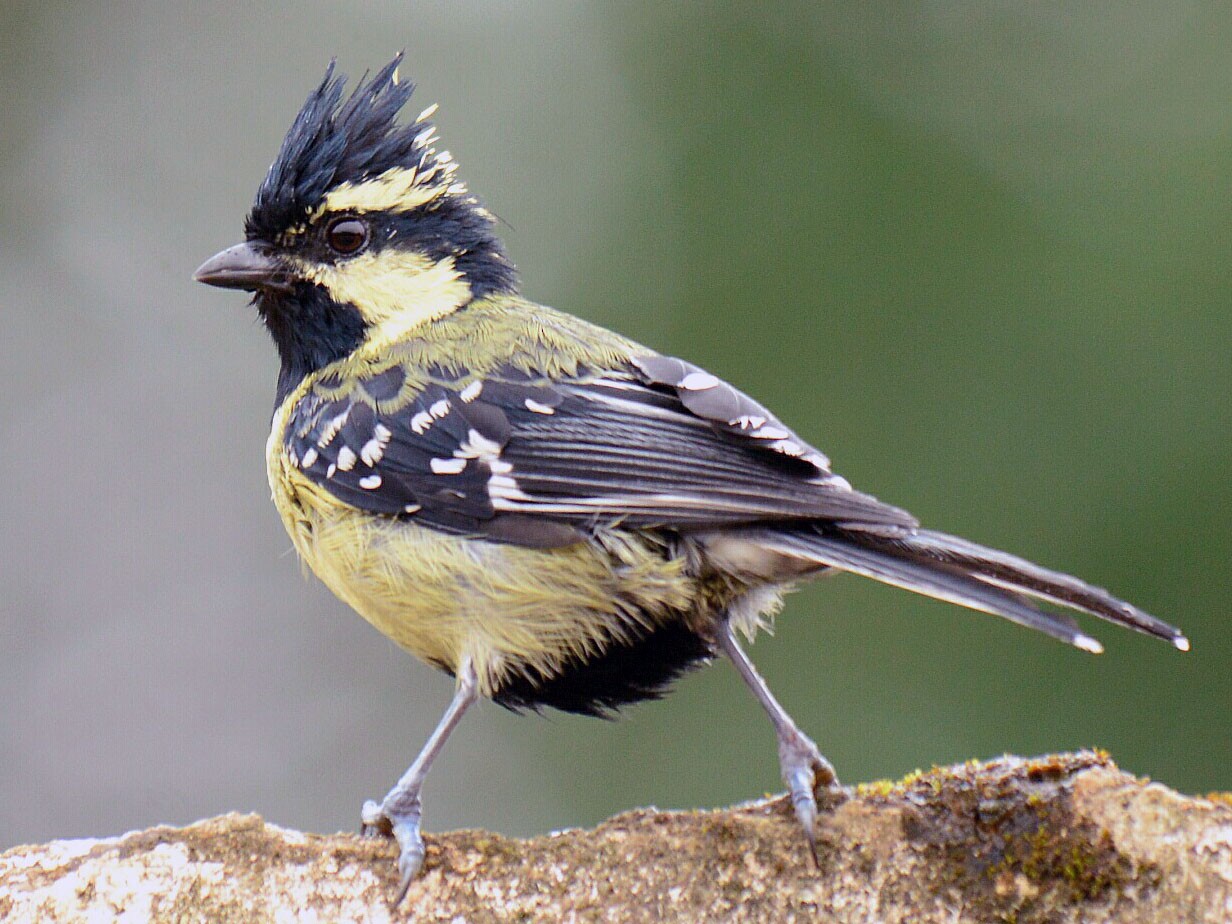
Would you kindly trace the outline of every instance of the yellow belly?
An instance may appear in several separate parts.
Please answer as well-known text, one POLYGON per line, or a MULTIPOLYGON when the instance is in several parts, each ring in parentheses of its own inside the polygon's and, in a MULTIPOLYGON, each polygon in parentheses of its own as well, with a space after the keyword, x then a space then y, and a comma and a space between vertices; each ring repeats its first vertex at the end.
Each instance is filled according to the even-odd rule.
POLYGON ((475 665, 483 693, 490 695, 511 672, 539 678, 554 676, 563 664, 599 652, 613 640, 637 634, 646 625, 686 617, 696 607, 695 580, 686 574, 684 559, 673 557, 651 537, 625 533, 602 533, 593 540, 564 548, 542 550, 449 535, 402 520, 373 516, 347 506, 288 466, 280 453, 271 450, 269 473, 275 504, 302 560, 336 595, 402 648, 434 665, 454 672, 465 657, 475 665))

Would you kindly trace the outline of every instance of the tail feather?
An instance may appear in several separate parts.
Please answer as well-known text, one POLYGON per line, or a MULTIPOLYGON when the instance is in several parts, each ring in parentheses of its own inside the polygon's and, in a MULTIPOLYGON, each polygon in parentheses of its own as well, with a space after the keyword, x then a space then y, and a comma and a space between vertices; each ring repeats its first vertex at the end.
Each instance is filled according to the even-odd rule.
POLYGON ((1177 628, 1112 595, 1107 591, 1067 574, 1047 569, 1021 558, 938 532, 919 530, 904 544, 909 554, 925 557, 960 567, 979 579, 998 586, 1007 587, 1048 602, 1069 607, 1171 642, 1182 650, 1188 649, 1188 640, 1177 628))
POLYGON ((941 533, 919 530, 893 537, 854 531, 782 530, 761 529, 753 537, 758 545, 795 558, 801 558, 1004 618, 1092 652, 1102 651, 1102 646, 1066 614, 1042 610, 1024 596, 1068 607, 1169 641, 1182 650, 1188 650, 1189 642, 1178 629, 1072 576, 1045 569, 1023 559, 941 533))

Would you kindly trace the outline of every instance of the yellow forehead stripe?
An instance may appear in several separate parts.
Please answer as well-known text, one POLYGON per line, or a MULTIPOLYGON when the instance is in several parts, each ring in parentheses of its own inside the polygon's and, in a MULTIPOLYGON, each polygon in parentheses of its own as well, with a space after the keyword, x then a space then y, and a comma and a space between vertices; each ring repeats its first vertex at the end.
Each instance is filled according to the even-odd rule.
POLYGON ((390 211, 409 211, 435 199, 445 191, 447 184, 442 183, 439 169, 429 167, 424 170, 413 168, 392 168, 377 176, 357 183, 347 182, 328 193, 323 202, 313 216, 313 220, 324 213, 390 211))
POLYGON ((387 248, 332 265, 304 264, 301 269, 305 276, 326 289, 334 300, 355 306, 371 330, 366 342, 369 346, 394 342, 418 326, 447 314, 470 301, 472 291, 450 257, 435 261, 420 253, 393 248, 387 248))

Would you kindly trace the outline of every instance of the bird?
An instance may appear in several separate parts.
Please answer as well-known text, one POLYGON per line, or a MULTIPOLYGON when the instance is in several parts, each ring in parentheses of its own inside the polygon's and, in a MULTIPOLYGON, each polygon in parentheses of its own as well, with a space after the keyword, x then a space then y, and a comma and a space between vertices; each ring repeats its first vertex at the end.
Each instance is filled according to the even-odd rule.
POLYGON ((556 710, 605 718, 636 702, 662 697, 682 674, 721 657, 731 662, 770 720, 791 805, 815 861, 818 798, 840 790, 836 771, 770 691, 742 645, 773 619, 787 590, 820 574, 846 572, 998 616, 1096 654, 1103 649, 1065 610, 1078 611, 1190 648, 1179 629, 1079 579, 923 526, 911 514, 855 489, 824 456, 751 397, 704 369, 525 298, 490 213, 458 177, 457 163, 439 144, 431 106, 412 120, 401 116, 414 87, 399 76, 400 54, 348 94, 333 61, 296 116, 246 215, 243 242, 219 252, 195 272, 200 283, 247 291, 281 358, 266 461, 273 502, 300 558, 333 593, 408 653, 454 677, 452 701, 415 761, 383 798, 363 803, 361 831, 398 842, 399 902, 425 862, 422 795, 427 773, 466 711, 483 697, 515 711, 556 710))

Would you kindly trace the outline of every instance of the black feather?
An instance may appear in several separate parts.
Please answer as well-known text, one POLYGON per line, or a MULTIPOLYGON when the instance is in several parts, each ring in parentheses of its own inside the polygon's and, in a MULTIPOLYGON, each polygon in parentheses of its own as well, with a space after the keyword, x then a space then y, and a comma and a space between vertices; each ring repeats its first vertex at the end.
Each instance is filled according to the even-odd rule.
POLYGON ((1088 650, 1098 651, 1102 648, 1066 614, 1041 610, 1025 597, 1029 596, 1066 606, 1169 641, 1184 651, 1189 644, 1178 629, 1076 578, 1042 568, 1025 560, 954 537, 923 530, 891 537, 825 526, 795 527, 783 525, 742 530, 737 533, 752 543, 787 555, 858 574, 905 589, 996 615, 1088 650))
MULTIPOLYGON (((724 414, 733 411, 756 416, 755 426, 698 415, 676 393, 636 380, 636 369, 598 380, 528 381, 524 374, 495 372, 467 386, 431 384, 397 411, 379 411, 364 377, 348 397, 329 399, 337 384, 329 381, 301 400, 288 427, 287 446, 292 458, 314 460, 303 472, 346 502, 380 515, 411 516, 424 525, 537 547, 567 543, 599 524, 651 529, 694 530, 780 519, 801 522, 819 520, 903 532, 916 526, 911 515, 853 490, 823 467, 824 459, 761 408, 730 386, 720 382, 706 390, 731 395, 707 406, 724 414), (380 426, 389 435, 378 460, 364 459, 363 447, 380 426), (554 526, 527 530, 526 521, 534 517, 554 526), (333 420, 346 421, 335 436, 328 433, 333 420), (517 514, 513 520, 496 520, 497 514, 517 514)), ((372 391, 387 392, 389 371, 372 376, 372 391)), ((684 376, 702 371, 680 363, 684 376)))
POLYGON ((931 597, 1002 617, 1071 644, 1089 648, 1089 641, 1071 617, 1042 611, 1018 595, 984 584, 959 569, 935 562, 923 562, 857 541, 846 535, 806 528, 793 529, 750 531, 748 537, 764 547, 866 577, 931 597))
POLYGON ((475 298, 482 298, 498 292, 512 292, 517 286, 516 272, 495 232, 492 217, 470 195, 449 195, 439 197, 412 211, 375 217, 381 229, 373 238, 378 247, 390 246, 413 249, 435 261, 451 257, 456 268, 465 278, 475 298))
POLYGON ((306 375, 346 356, 363 342, 366 327, 359 313, 353 306, 336 304, 321 287, 300 281, 290 293, 264 289, 255 297, 255 304, 279 351, 281 365, 276 392, 275 407, 280 406, 285 398, 306 375))
POLYGON ((713 658, 713 651, 707 642, 680 622, 675 621, 654 628, 631 639, 610 644, 602 653, 568 662, 558 674, 548 678, 513 675, 493 695, 494 701, 515 712, 546 707, 589 716, 611 717, 620 707, 644 700, 661 698, 679 676, 713 658))
MULTIPOLYGON (((361 80, 347 100, 343 101, 344 76, 335 76, 332 61, 321 84, 309 96, 285 138, 279 152, 259 189, 245 226, 248 239, 274 242, 282 232, 305 221, 331 190, 345 183, 358 183, 394 168, 428 168, 439 159, 429 140, 431 122, 400 123, 397 117, 413 93, 413 83, 394 80, 401 54, 368 81, 361 80)), ((469 285, 474 298, 516 289, 516 273, 493 229, 493 219, 472 195, 449 192, 416 209, 373 213, 367 217, 373 227, 372 250, 390 246, 415 250, 435 260, 450 257, 469 285)))
POLYGON ((880 546, 925 563, 934 562, 957 568, 983 582, 1087 613, 1146 634, 1172 641, 1174 645, 1184 648, 1189 643, 1178 629, 1099 588, 1070 575, 1044 568, 1024 559, 956 537, 929 530, 920 530, 911 534, 893 538, 857 537, 857 541, 880 546))
POLYGON ((397 115, 413 94, 413 84, 403 81, 395 82, 394 75, 402 56, 398 55, 367 82, 361 80, 345 103, 341 102, 346 77, 334 75, 335 64, 331 62, 320 85, 311 93, 293 123, 260 188, 245 226, 249 236, 271 240, 280 232, 300 220, 337 185, 379 175, 390 168, 417 165, 427 154, 426 145, 415 140, 429 125, 425 123, 405 125, 397 123, 397 115))
POLYGON ((465 395, 466 386, 431 384, 397 411, 379 411, 365 398, 369 380, 361 377, 348 397, 329 399, 332 384, 301 399, 288 429, 287 445, 292 457, 315 461, 303 471, 348 503, 381 515, 411 516, 424 525, 542 547, 550 536, 569 540, 599 524, 678 530, 711 528, 771 520, 826 521, 904 531, 916 525, 910 515, 854 490, 819 466, 820 455, 795 456, 777 449, 779 442, 799 440, 768 415, 748 434, 737 427, 730 433, 694 413, 676 397, 633 380, 561 381, 551 385, 509 381, 499 371, 471 384, 478 392, 465 395), (527 530, 492 521, 498 513, 541 519, 570 529, 527 530), (364 459, 363 446, 374 436, 378 425, 390 435, 375 463, 364 459), (787 434, 782 440, 756 435, 763 426, 787 434), (346 421, 335 437, 328 433, 332 420, 346 421))

